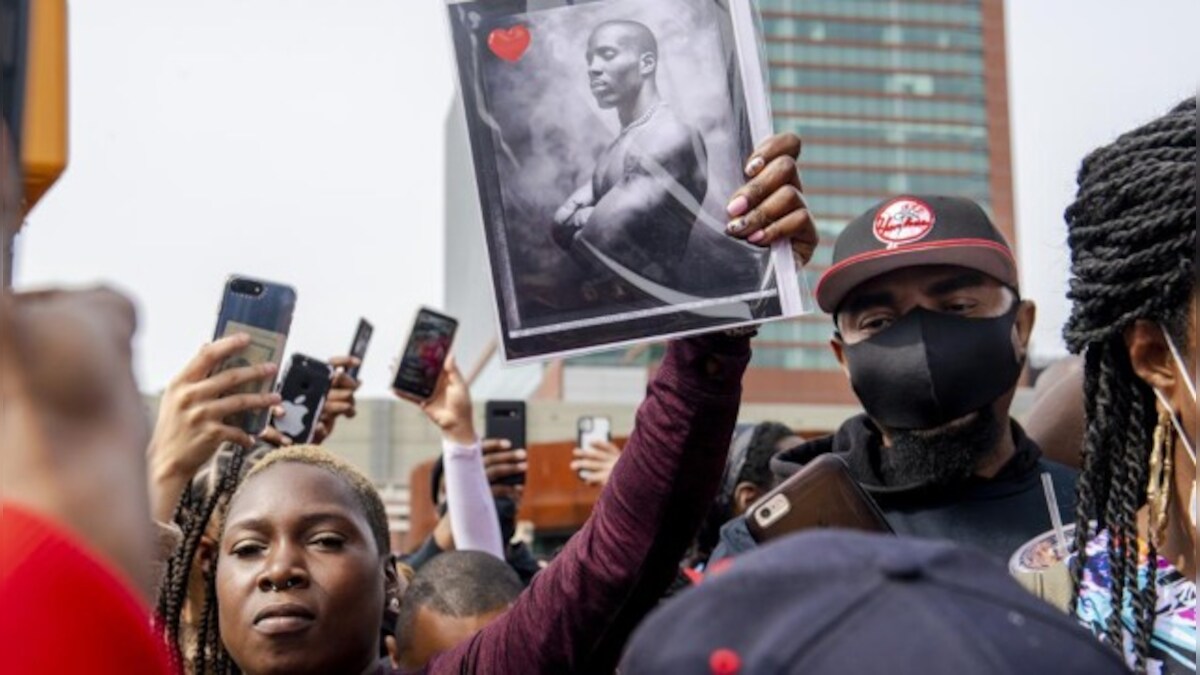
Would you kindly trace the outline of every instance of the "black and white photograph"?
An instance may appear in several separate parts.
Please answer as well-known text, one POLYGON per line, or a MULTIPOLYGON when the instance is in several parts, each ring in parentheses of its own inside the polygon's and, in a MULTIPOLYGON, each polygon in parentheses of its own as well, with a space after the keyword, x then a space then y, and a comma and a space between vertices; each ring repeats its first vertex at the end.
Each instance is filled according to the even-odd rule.
POLYGON ((739 45, 729 4, 715 0, 597 0, 572 4, 451 0, 448 5, 506 359, 510 362, 592 350, 784 317, 772 253, 726 236, 725 201, 744 180, 742 166, 754 147, 740 49, 758 50, 751 30, 749 44, 739 45))

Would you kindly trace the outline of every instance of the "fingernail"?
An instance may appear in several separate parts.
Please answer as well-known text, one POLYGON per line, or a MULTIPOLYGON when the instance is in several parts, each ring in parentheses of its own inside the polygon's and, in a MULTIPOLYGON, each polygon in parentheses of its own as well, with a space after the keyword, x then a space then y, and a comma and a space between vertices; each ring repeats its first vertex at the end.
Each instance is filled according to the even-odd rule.
POLYGON ((741 231, 745 228, 745 218, 739 218, 730 222, 727 227, 727 231, 732 234, 735 234, 741 231))
POLYGON ((762 157, 755 155, 745 167, 745 175, 752 177, 758 173, 764 167, 765 163, 762 157))
POLYGON ((526 458, 527 454, 525 450, 519 450, 515 453, 517 458, 522 460, 526 458))
POLYGON ((752 243, 756 244, 761 242, 765 239, 766 235, 765 230, 760 230, 749 236, 747 240, 752 243))
POLYGON ((280 403, 282 400, 281 394, 277 393, 271 393, 270 396, 270 400, 274 403, 280 403))
POLYGON ((268 373, 273 373, 279 368, 273 363, 265 363, 264 366, 264 371, 268 373))
POLYGON ((735 218, 744 215, 748 209, 749 204, 747 197, 743 195, 739 195, 728 204, 727 209, 728 215, 735 218))
POLYGON ((528 467, 526 463, 523 462, 518 464, 518 467, 521 472, 526 472, 528 467))

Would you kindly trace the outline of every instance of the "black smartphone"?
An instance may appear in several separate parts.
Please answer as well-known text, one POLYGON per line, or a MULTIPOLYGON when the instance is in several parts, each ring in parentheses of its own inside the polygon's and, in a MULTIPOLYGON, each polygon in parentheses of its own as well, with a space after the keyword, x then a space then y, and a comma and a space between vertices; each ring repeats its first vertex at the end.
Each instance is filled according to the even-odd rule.
POLYGON ((346 373, 353 379, 358 380, 361 363, 365 356, 366 351, 373 334, 373 325, 364 318, 360 318, 355 334, 349 354, 359 359, 360 365, 347 368, 346 373))
POLYGON ((821 528, 845 528, 877 533, 893 533, 892 528, 875 502, 854 479, 844 459, 832 454, 823 454, 812 460, 798 472, 762 497, 747 510, 747 526, 755 541, 761 543, 779 538, 798 531, 821 528))
MULTIPOLYGON (((291 286, 234 275, 227 280, 217 318, 214 340, 236 333, 247 333, 251 339, 250 344, 243 350, 225 360, 215 372, 233 368, 268 363, 281 364, 296 302, 296 292, 291 286)), ((266 428, 270 415, 269 408, 235 414, 224 420, 227 424, 238 427, 253 435, 259 434, 266 428)), ((233 393, 265 393, 273 390, 275 379, 247 383, 233 393)))
POLYGON ((293 354, 283 375, 278 390, 285 413, 282 417, 272 420, 273 426, 294 442, 300 444, 311 443, 316 430, 316 425, 331 388, 332 368, 325 362, 300 354, 293 354))
POLYGON ((443 371, 445 359, 449 353, 458 324, 456 319, 426 308, 421 308, 417 314, 393 382, 393 388, 400 397, 419 402, 426 401, 433 395, 443 371))
MULTIPOLYGON (((512 450, 529 449, 525 444, 525 401, 488 401, 484 409, 484 438, 501 439, 505 440, 512 444, 512 450)), ((495 482, 503 485, 525 485, 525 474, 521 473, 514 476, 507 476, 495 482)))

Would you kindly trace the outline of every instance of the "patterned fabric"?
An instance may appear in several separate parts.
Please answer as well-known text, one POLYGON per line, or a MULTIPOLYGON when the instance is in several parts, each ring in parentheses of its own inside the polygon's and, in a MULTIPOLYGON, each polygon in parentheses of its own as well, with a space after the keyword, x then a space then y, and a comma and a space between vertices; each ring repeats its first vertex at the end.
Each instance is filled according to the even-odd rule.
MULTIPOLYGON (((1197 629, 1196 618, 1196 586, 1194 581, 1187 579, 1164 558, 1158 557, 1156 567, 1157 600, 1155 624, 1151 641, 1151 653, 1146 672, 1152 675, 1170 675, 1196 672, 1197 629)), ((1107 549, 1109 534, 1104 530, 1088 544, 1088 558, 1081 583, 1077 617, 1080 623, 1103 641, 1107 641, 1106 626, 1114 607, 1110 598, 1111 568, 1107 549)), ((1128 595, 1121 616, 1124 629, 1124 656, 1131 668, 1135 661, 1132 634, 1136 625, 1128 595)), ((1139 584, 1146 584, 1148 551, 1145 544, 1141 542, 1139 557, 1139 584)))

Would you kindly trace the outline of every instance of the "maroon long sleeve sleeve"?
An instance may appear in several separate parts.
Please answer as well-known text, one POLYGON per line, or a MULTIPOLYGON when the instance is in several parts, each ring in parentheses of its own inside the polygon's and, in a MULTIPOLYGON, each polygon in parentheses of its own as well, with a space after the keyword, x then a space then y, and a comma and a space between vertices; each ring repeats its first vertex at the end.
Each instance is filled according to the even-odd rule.
POLYGON ((432 658, 424 673, 556 674, 612 667, 629 632, 664 592, 715 495, 738 412, 742 376, 750 356, 748 340, 713 335, 673 342, 638 412, 633 433, 589 520, 548 568, 538 575, 511 610, 460 647, 432 658))

